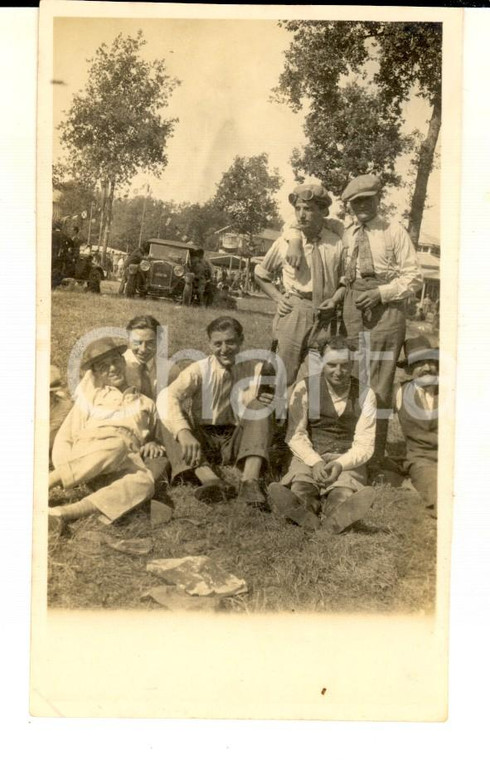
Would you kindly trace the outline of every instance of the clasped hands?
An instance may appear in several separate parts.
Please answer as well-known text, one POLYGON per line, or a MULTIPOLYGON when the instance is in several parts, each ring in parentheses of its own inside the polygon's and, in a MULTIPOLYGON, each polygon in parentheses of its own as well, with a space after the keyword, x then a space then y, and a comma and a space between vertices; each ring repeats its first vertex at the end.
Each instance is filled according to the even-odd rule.
POLYGON ((312 474, 315 481, 319 485, 323 487, 327 487, 333 484, 339 477, 342 471, 342 466, 335 458, 337 454, 325 454, 324 458, 321 462, 317 462, 312 468, 312 474), (326 459, 330 461, 325 461, 326 459))

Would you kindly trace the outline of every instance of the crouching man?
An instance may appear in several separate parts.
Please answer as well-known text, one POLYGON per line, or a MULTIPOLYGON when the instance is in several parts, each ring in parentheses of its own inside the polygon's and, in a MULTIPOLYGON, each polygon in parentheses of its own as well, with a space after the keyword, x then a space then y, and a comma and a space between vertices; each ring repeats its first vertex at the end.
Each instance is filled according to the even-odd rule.
POLYGON ((405 470, 424 502, 424 506, 431 510, 430 514, 436 517, 437 501, 438 422, 438 394, 439 352, 437 348, 433 348, 425 335, 406 340, 404 347, 405 361, 402 365, 413 376, 397 388, 395 396, 395 407, 406 443, 405 470))
POLYGON ((172 478, 193 473, 202 484, 193 493, 198 500, 206 502, 218 502, 235 496, 234 489, 218 476, 213 469, 213 464, 238 465, 242 468, 240 496, 246 503, 259 507, 266 506, 266 498, 260 486, 259 479, 262 466, 268 459, 271 424, 269 410, 256 398, 258 387, 257 382, 261 364, 252 360, 236 361, 243 342, 243 327, 237 319, 223 316, 216 319, 207 326, 210 355, 186 367, 172 383, 159 394, 157 404, 163 428, 163 440, 172 470, 172 478))
POLYGON ((80 368, 92 373, 93 382, 80 384, 74 405, 56 435, 52 455, 54 468, 49 477, 49 488, 62 484, 63 488, 72 488, 81 484, 88 484, 96 489, 90 496, 72 504, 49 508, 49 530, 61 531, 64 523, 98 512, 105 522, 110 523, 154 496, 155 481, 168 467, 163 445, 156 440, 159 424, 155 403, 128 384, 125 372, 125 362, 122 354, 127 347, 110 338, 104 338, 93 342, 86 350, 80 368))
POLYGON ((376 399, 372 389, 365 389, 364 398, 360 395, 358 381, 351 376, 353 364, 347 343, 343 337, 337 336, 328 341, 323 357, 321 372, 315 371, 295 385, 290 401, 287 440, 293 456, 289 469, 282 481, 269 487, 269 494, 276 511, 284 517, 304 527, 320 528, 320 515, 323 511, 322 527, 337 534, 364 516, 374 501, 374 489, 367 487, 367 463, 373 454, 376 428, 376 399))

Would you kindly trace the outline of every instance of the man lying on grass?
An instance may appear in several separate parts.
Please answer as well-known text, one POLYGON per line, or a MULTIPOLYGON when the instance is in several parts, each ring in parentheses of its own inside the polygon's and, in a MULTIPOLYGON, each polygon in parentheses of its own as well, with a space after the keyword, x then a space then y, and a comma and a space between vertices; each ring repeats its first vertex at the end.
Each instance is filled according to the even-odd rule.
POLYGON ((154 493, 155 481, 165 470, 168 465, 162 444, 155 440, 160 426, 154 402, 128 383, 125 372, 125 361, 121 354, 127 347, 111 338, 103 338, 93 342, 86 350, 81 365, 82 370, 91 371, 93 383, 82 382, 75 396, 75 404, 59 429, 53 445, 52 458, 54 468, 49 477, 49 488, 62 484, 63 488, 72 488, 83 483, 94 487, 94 493, 73 504, 49 508, 49 529, 61 532, 64 523, 98 512, 107 524, 151 498, 154 493))
POLYGON ((372 390, 368 388, 364 398, 360 397, 358 381, 351 376, 353 364, 345 338, 338 336, 330 339, 324 351, 322 373, 312 373, 295 385, 289 404, 288 430, 286 440, 293 454, 289 470, 280 483, 270 484, 269 494, 276 511, 285 518, 304 527, 316 529, 321 525, 332 532, 339 533, 364 515, 374 501, 374 489, 367 487, 367 463, 373 454, 376 428, 376 399, 372 390), (323 512, 322 524, 319 516, 323 512))
POLYGON ((220 478, 213 469, 213 464, 238 465, 242 468, 240 497, 249 504, 259 507, 266 505, 266 498, 260 486, 259 479, 262 466, 268 459, 271 423, 267 408, 255 397, 257 388, 253 381, 258 375, 261 364, 252 360, 236 361, 244 340, 242 324, 232 317, 218 317, 206 327, 211 355, 186 367, 174 381, 160 393, 157 403, 163 429, 163 441, 171 466, 173 479, 193 473, 202 484, 193 493, 198 500, 206 502, 218 502, 234 496, 234 489, 220 478), (244 393, 240 399, 240 389, 244 393))
POLYGON ((422 497, 425 507, 430 510, 429 514, 436 517, 437 501, 438 422, 438 395, 439 353, 437 348, 432 348, 429 340, 424 336, 407 339, 404 345, 405 361, 400 363, 412 377, 397 388, 395 395, 395 408, 406 442, 405 472, 409 475, 414 486, 422 497))

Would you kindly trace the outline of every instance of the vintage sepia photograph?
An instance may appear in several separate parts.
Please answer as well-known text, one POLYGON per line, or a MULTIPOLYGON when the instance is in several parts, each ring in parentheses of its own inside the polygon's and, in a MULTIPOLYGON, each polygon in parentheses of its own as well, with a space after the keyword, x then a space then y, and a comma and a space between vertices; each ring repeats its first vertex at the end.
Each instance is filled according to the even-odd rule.
MULTIPOLYGON (((252 10, 212 6, 155 6, 78 2, 42 4, 40 34, 38 180, 38 332, 35 549, 34 680, 42 681, 42 653, 51 619, 78 635, 96 620, 128 630, 139 624, 190 628, 230 626, 239 638, 248 626, 283 626, 282 646, 299 621, 320 632, 327 625, 337 645, 368 626, 366 645, 384 646, 373 625, 396 625, 395 671, 415 641, 429 641, 423 656, 435 663, 416 705, 416 685, 391 706, 400 719, 443 720, 454 433, 458 202, 461 15, 458 11, 434 9, 365 9, 263 7, 252 10)), ((109 708, 107 699, 100 715, 186 716, 183 705, 109 708)), ((198 717, 256 717, 248 696, 243 707, 192 707, 198 717)), ((297 717, 363 717, 355 702, 342 714, 342 697, 327 715, 303 702, 297 717)), ((380 704, 366 705, 366 717, 390 720, 391 684, 380 704)), ((260 717, 293 717, 295 707, 282 711, 264 703, 260 717)), ((94 706, 60 709, 59 714, 99 715, 94 706)))

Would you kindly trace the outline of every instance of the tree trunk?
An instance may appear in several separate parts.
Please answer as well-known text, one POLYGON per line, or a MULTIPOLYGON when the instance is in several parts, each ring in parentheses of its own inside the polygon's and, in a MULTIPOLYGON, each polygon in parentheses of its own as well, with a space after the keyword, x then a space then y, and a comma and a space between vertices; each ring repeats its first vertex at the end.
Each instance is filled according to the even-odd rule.
POLYGON ((105 227, 106 211, 107 196, 108 188, 108 182, 104 180, 101 183, 101 201, 99 233, 97 247, 99 252, 102 244, 103 236, 105 227))
POLYGON ((112 178, 109 182, 109 188, 106 200, 105 224, 102 245, 102 255, 101 259, 103 268, 106 269, 106 255, 108 243, 108 240, 112 222, 112 216, 115 185, 115 180, 112 178))
POLYGON ((417 173, 414 192, 412 198, 409 219, 408 231, 414 245, 418 244, 427 191, 427 186, 430 173, 432 169, 434 155, 441 124, 441 100, 439 96, 434 104, 427 135, 421 146, 417 173))

